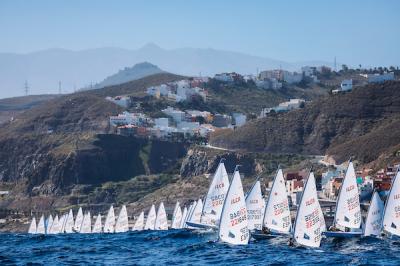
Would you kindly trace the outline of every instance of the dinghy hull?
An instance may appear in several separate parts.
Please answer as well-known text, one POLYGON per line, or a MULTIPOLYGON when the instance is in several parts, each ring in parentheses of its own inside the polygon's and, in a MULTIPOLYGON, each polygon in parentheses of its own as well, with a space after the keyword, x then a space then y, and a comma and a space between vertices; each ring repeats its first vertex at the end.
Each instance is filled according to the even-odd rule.
POLYGON ((211 225, 199 223, 187 221, 186 224, 191 227, 198 229, 207 229, 218 230, 218 227, 214 225, 211 225))
POLYGON ((363 235, 362 231, 354 232, 350 232, 332 231, 325 231, 327 232, 323 232, 323 235, 327 236, 325 237, 342 238, 350 238, 361 237, 363 235))

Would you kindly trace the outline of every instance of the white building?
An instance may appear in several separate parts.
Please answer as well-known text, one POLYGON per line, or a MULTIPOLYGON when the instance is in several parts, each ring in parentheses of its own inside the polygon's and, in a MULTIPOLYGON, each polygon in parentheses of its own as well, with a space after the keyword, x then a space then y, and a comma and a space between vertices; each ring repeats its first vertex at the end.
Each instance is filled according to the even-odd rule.
POLYGON ((162 112, 169 116, 173 118, 174 121, 178 123, 185 120, 186 114, 185 116, 185 112, 182 111, 169 106, 169 107, 165 108, 167 109, 162 110, 162 112))
POLYGON ((316 71, 316 67, 308 66, 304 66, 300 68, 302 69, 301 70, 304 75, 304 76, 309 77, 313 76, 314 75, 316 71))
POLYGON ((352 90, 352 79, 346 79, 342 81, 341 84, 341 90, 344 91, 348 91, 352 90))
POLYGON ((226 82, 233 82, 234 80, 233 76, 229 73, 219 73, 221 74, 217 74, 214 76, 214 80, 215 79, 219 81, 226 82))
POLYGON ((114 97, 106 97, 106 100, 108 100, 120 106, 125 108, 129 107, 131 102, 129 97, 127 96, 118 96, 114 97))
POLYGON ((394 79, 394 73, 392 72, 388 73, 380 74, 368 74, 364 75, 367 79, 368 83, 381 83, 385 81, 395 80, 394 79))
POLYGON ((300 73, 295 72, 283 71, 283 80, 288 83, 290 84, 294 84, 299 83, 302 81, 303 77, 304 76, 300 73))
POLYGON ((154 118, 155 126, 156 127, 168 127, 169 125, 169 119, 167 118, 156 118, 155 120, 154 118))
POLYGON ((139 113, 130 113, 125 111, 121 114, 119 114, 116 116, 110 116, 110 125, 114 126, 125 125, 141 125, 141 124, 150 122, 150 120, 145 114, 139 113))
POLYGON ((246 123, 246 119, 247 119, 246 115, 245 115, 241 113, 234 113, 232 114, 233 120, 234 122, 237 127, 239 127, 245 124, 246 123))

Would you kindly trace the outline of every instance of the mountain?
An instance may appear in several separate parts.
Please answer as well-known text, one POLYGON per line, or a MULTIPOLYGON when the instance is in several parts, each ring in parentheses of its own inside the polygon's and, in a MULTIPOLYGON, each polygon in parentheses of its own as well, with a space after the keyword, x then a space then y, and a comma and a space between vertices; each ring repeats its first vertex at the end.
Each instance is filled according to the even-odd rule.
POLYGON ((142 78, 155 74, 164 72, 163 71, 163 70, 152 64, 147 62, 142 62, 144 63, 139 63, 135 65, 132 67, 127 67, 115 74, 108 77, 101 82, 95 85, 96 88, 102 88, 107 86, 116 85, 124 83, 142 78))
POLYGON ((352 156, 364 163, 369 163, 379 159, 387 160, 400 154, 400 106, 400 81, 394 81, 381 84, 372 84, 354 89, 351 93, 326 96, 309 103, 302 109, 296 110, 282 114, 272 114, 265 118, 251 121, 235 131, 227 130, 214 135, 211 140, 212 145, 233 149, 239 149, 247 151, 257 151, 277 153, 292 153, 314 155, 325 154, 331 156, 338 162, 343 162, 352 156))
POLYGON ((148 44, 136 50, 131 50, 111 47, 74 51, 63 49, 52 49, 24 54, 6 53, 0 53, 0 98, 17 96, 23 94, 25 80, 29 85, 30 94, 45 94, 58 93, 60 81, 62 93, 72 92, 81 88, 90 87, 126 67, 142 62, 151 62, 167 72, 190 76, 199 75, 211 75, 222 72, 233 71, 246 74, 254 73, 258 70, 278 68, 293 70, 298 69, 298 63, 293 64, 274 59, 249 55, 242 53, 211 49, 184 48, 167 50, 159 47, 154 44, 148 44))

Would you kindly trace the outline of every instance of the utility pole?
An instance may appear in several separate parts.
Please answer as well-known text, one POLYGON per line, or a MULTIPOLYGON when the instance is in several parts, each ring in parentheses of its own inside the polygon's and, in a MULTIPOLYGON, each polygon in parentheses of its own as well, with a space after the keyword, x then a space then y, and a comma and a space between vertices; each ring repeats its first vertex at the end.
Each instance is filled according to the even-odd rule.
POLYGON ((27 81, 26 79, 24 86, 24 91, 26 97, 29 93, 29 86, 27 81))
POLYGON ((337 72, 337 68, 336 55, 334 58, 334 68, 335 72, 337 72))
POLYGON ((61 81, 59 81, 59 85, 58 92, 60 95, 62 93, 61 86, 61 81))

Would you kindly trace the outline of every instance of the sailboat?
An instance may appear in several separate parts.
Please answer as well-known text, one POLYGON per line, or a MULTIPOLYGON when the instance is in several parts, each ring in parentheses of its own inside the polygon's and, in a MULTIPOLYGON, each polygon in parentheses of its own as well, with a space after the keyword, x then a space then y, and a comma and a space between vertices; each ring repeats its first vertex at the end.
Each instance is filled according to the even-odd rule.
POLYGON ((115 231, 115 215, 113 205, 111 205, 111 206, 107 214, 107 216, 104 225, 104 230, 103 228, 104 233, 114 233, 115 231))
POLYGON ((44 234, 46 233, 45 220, 44 215, 42 215, 37 225, 36 232, 36 234, 44 234))
POLYGON ((147 216, 146 222, 144 228, 144 230, 154 230, 155 228, 156 213, 154 204, 153 204, 150 209, 147 216))
POLYGON ((218 233, 219 239, 220 241, 235 245, 247 245, 250 237, 249 231, 248 229, 247 212, 243 189, 241 180, 239 172, 236 167, 235 171, 224 202, 221 214, 218 233))
POLYGON ((117 233, 121 233, 129 231, 129 226, 127 210, 125 205, 123 205, 118 216, 115 226, 115 232, 117 233))
POLYGON ((375 237, 380 235, 382 228, 382 222, 384 207, 384 203, 381 199, 377 191, 374 191, 371 201, 367 216, 366 218, 364 232, 364 236, 375 236, 375 237))
POLYGON ((192 202, 189 207, 189 209, 187 213, 185 218, 185 222, 183 227, 186 228, 188 228, 187 222, 190 220, 190 216, 191 217, 194 210, 194 208, 196 205, 196 203, 194 202, 192 202))
POLYGON ((73 233, 74 225, 74 218, 72 209, 70 209, 66 219, 64 231, 66 232, 64 233, 73 233))
POLYGON ((48 234, 58 234, 60 230, 59 220, 58 215, 56 215, 48 231, 48 234))
POLYGON ((81 227, 80 228, 80 233, 86 233, 84 234, 91 233, 91 216, 90 212, 91 211, 87 212, 84 216, 81 227))
POLYGON ((256 230, 260 230, 262 229, 264 209, 265 207, 265 202, 262 196, 260 181, 259 182, 258 178, 251 188, 246 197, 245 201, 247 210, 248 228, 251 231, 256 230))
POLYGON ((218 229, 219 221, 221 214, 227 191, 229 187, 229 180, 227 172, 224 164, 224 160, 222 158, 214 175, 206 196, 204 202, 204 206, 202 210, 200 222, 195 223, 191 222, 191 227, 203 228, 207 229, 210 228, 214 229, 218 229))
POLYGON ((361 211, 359 199, 359 194, 354 167, 352 162, 350 161, 337 198, 335 217, 333 222, 333 226, 329 230, 323 233, 328 237, 336 237, 347 238, 360 236, 362 235, 361 224, 361 211))
POLYGON ((161 202, 158 209, 156 217, 154 229, 157 230, 168 230, 168 226, 167 217, 165 209, 163 202, 161 202))
POLYGON ((400 170, 398 169, 397 173, 392 182, 390 191, 387 198, 384 210, 383 221, 382 226, 383 224, 383 231, 389 235, 400 236, 400 179, 400 170))
POLYGON ((181 208, 179 202, 177 201, 174 209, 172 218, 171 227, 173 229, 179 229, 181 228, 182 214, 181 208))
POLYGON ((64 233, 65 229, 66 218, 66 214, 63 214, 60 219, 59 224, 60 222, 60 229, 59 233, 64 233))
POLYGON ((37 228, 36 220, 35 217, 33 217, 29 227, 28 232, 30 234, 36 234, 37 228))
POLYGON ((188 212, 188 210, 186 206, 185 205, 182 215, 182 217, 180 225, 179 229, 180 228, 185 228, 186 223, 186 219, 188 212))
POLYGON ((132 229, 132 231, 142 231, 144 228, 144 212, 142 211, 136 221, 132 229))
POLYGON ((203 203, 201 199, 198 199, 198 200, 195 204, 189 217, 187 222, 185 223, 187 224, 189 228, 195 228, 197 227, 195 226, 200 224, 201 214, 202 216, 203 203))
POLYGON ((82 224, 83 218, 83 212, 81 207, 80 207, 77 214, 75 221, 74 228, 72 229, 76 232, 80 232, 80 228, 82 224))
POLYGON ((279 168, 276 173, 266 205, 263 218, 263 226, 262 228, 263 232, 258 232, 253 233, 253 237, 258 238, 274 237, 278 235, 289 235, 292 226, 290 212, 288 196, 282 169, 279 168))
POLYGON ((305 184, 297 212, 293 235, 295 240, 297 244, 304 246, 311 247, 319 247, 321 241, 322 231, 321 229, 325 222, 321 220, 321 208, 318 200, 317 193, 316 184, 314 175, 311 171, 305 184))
POLYGON ((101 233, 102 231, 102 217, 100 213, 99 213, 95 221, 92 231, 92 233, 101 233))
POLYGON ((47 220, 46 221, 46 233, 48 234, 53 223, 53 218, 51 214, 50 214, 47 220))

